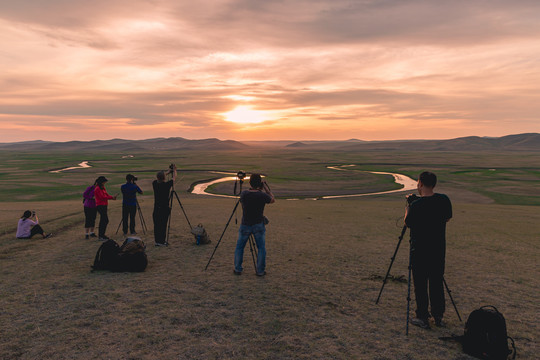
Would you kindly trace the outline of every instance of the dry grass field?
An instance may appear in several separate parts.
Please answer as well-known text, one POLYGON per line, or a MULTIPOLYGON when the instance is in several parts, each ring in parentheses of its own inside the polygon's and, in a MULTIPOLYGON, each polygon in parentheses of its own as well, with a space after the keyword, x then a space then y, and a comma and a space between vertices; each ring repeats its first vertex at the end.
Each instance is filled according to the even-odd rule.
MULTIPOLYGON (((180 196, 191 222, 204 224, 213 241, 210 245, 196 246, 178 206, 174 208, 170 248, 154 248, 152 234, 141 235, 148 245, 149 266, 144 273, 89 272, 100 241, 84 239, 82 205, 80 200, 22 203, 0 202, 0 359, 419 359, 473 359, 462 353, 460 344, 438 340, 439 336, 463 333, 463 328, 447 298, 446 328, 425 330, 411 326, 409 336, 405 336, 407 283, 402 281, 388 281, 378 306, 375 301, 403 225, 398 220, 404 213, 404 194, 374 197, 311 201, 279 200, 265 211, 271 221, 267 228, 267 277, 255 277, 249 251, 246 247, 244 275, 233 276, 233 254, 238 226, 232 221, 207 272, 204 268, 234 206, 234 200, 191 195, 181 192, 180 196), (17 219, 27 207, 37 210, 44 228, 55 233, 52 239, 16 240, 14 231, 17 219)), ((440 187, 439 191, 454 195, 454 219, 449 223, 446 278, 464 321, 472 310, 486 304, 495 305, 506 317, 509 334, 517 341, 518 359, 537 359, 540 328, 539 304, 540 284, 539 258, 540 212, 536 206, 499 205, 458 195, 459 191, 440 187)), ((407 277, 408 242, 404 241, 390 273, 395 277, 407 277)), ((108 235, 121 242, 121 236, 114 234, 120 218, 120 202, 111 202, 108 235)), ((152 196, 146 195, 139 199, 151 232, 152 196)))

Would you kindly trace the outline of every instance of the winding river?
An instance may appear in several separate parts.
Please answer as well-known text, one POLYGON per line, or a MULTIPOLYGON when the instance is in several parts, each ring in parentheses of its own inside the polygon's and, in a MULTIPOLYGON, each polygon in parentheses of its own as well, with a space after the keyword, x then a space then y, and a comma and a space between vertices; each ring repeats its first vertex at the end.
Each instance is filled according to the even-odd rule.
POLYGON ((57 170, 49 171, 51 173, 59 173, 64 171, 76 169, 83 168, 88 168, 92 167, 87 163, 90 161, 84 161, 80 163, 75 167, 70 167, 57 170))
MULTIPOLYGON (((393 175, 395 183, 402 185, 402 188, 393 190, 378 192, 343 195, 335 195, 321 196, 314 199, 331 199, 340 198, 357 197, 375 195, 394 193, 398 192, 416 190, 417 186, 417 181, 405 175, 394 173, 384 172, 364 171, 372 174, 389 175, 393 175)), ((228 176, 207 182, 198 184, 193 188, 192 193, 199 195, 209 195, 219 197, 238 198, 235 196, 208 193, 206 190, 209 186, 219 183, 229 181, 235 181, 237 176, 228 176)), ((351 171, 347 169, 356 165, 342 165, 340 166, 327 166, 328 169, 340 171, 351 171)), ((245 180, 249 180, 248 176, 245 180)), ((314 200, 313 198, 309 200, 314 200)))

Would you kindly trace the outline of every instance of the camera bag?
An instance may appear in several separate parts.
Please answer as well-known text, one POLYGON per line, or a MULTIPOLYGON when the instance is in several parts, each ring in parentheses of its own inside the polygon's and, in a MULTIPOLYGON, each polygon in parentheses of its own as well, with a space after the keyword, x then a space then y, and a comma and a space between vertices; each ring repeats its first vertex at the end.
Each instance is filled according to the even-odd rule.
POLYGON ((473 311, 469 316, 466 322, 462 341, 463 351, 468 354, 482 359, 497 360, 506 360, 512 352, 508 346, 508 339, 512 340, 513 354, 514 359, 516 355, 514 342, 512 338, 508 337, 505 318, 494 306, 488 305, 473 311))
POLYGON ((195 239, 197 245, 211 243, 211 241, 205 229, 201 223, 200 223, 196 226, 192 227, 191 233, 194 235, 195 239))
POLYGON ((118 254, 120 250, 120 247, 114 240, 110 239, 100 245, 96 254, 92 267, 92 271, 101 270, 112 270, 116 268, 117 264, 117 260, 118 254))
POLYGON ((147 256, 145 252, 146 246, 142 240, 136 237, 132 237, 126 239, 120 249, 117 256, 117 261, 116 268, 112 271, 125 272, 141 272, 145 270, 148 263, 147 256))

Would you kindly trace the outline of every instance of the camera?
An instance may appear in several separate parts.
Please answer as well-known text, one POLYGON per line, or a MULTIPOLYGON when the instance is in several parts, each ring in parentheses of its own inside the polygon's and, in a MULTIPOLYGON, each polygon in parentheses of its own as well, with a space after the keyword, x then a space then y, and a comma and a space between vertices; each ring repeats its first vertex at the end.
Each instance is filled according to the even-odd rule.
POLYGON ((173 164, 172 162, 169 166, 170 171, 171 170, 174 170, 175 166, 174 162, 173 164))
POLYGON ((133 176, 132 180, 135 181, 139 180, 138 179, 137 177, 133 176))
POLYGON ((242 170, 241 170, 237 172, 237 175, 238 179, 243 180, 246 176, 246 172, 245 172, 242 170))
POLYGON ((420 197, 415 194, 410 194, 406 196, 407 204, 409 205, 416 200, 420 198, 420 197))
POLYGON ((36 212, 34 211, 32 211, 32 216, 35 216, 36 214, 36 212))

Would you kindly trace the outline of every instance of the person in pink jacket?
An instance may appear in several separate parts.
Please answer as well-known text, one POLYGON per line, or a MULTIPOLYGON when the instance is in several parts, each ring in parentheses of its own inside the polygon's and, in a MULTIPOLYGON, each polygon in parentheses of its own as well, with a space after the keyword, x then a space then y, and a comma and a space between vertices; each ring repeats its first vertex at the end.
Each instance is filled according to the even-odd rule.
POLYGON ((97 211, 100 215, 100 220, 98 230, 98 235, 100 240, 104 241, 109 239, 105 234, 107 226, 109 222, 107 211, 108 204, 108 200, 116 200, 117 196, 116 195, 112 196, 108 194, 106 190, 104 185, 108 180, 103 176, 101 176, 96 179, 96 185, 94 190, 94 194, 96 205, 97 211))

